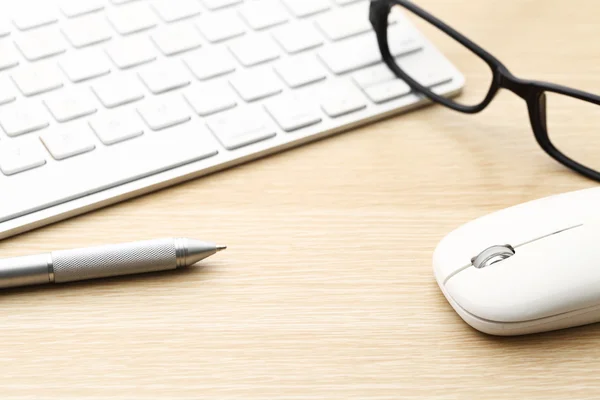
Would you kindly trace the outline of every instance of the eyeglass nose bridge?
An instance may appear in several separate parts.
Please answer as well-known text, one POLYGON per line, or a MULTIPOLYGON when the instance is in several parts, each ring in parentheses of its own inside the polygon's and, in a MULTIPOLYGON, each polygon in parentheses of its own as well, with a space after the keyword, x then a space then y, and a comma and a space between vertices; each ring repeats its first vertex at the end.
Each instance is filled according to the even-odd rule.
POLYGON ((531 82, 517 77, 510 72, 504 65, 500 65, 495 75, 497 78, 497 84, 499 88, 507 89, 518 96, 527 101, 530 101, 534 92, 532 88, 531 82))

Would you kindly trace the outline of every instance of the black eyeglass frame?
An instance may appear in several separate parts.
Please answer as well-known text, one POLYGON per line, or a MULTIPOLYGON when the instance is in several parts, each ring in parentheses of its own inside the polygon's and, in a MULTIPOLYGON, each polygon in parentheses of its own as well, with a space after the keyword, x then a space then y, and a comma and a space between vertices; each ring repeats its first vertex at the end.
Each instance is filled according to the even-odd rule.
POLYGON ((546 118, 546 98, 545 91, 568 96, 598 105, 600 105, 600 96, 560 85, 545 82, 521 79, 513 75, 501 61, 459 32, 431 14, 407 0, 371 0, 369 18, 377 37, 379 47, 383 60, 395 75, 406 82, 413 91, 423 94, 431 100, 457 111, 470 114, 478 113, 489 105, 500 89, 507 89, 525 100, 528 108, 530 121, 536 141, 544 151, 554 159, 567 167, 584 176, 600 182, 600 173, 581 164, 564 154, 553 145, 548 134, 546 118), (476 55, 483 59, 490 68, 493 76, 490 88, 482 102, 474 105, 464 105, 442 96, 423 86, 404 72, 396 63, 389 48, 387 32, 388 28, 388 18, 391 10, 394 5, 401 6, 439 29, 454 39, 476 55))

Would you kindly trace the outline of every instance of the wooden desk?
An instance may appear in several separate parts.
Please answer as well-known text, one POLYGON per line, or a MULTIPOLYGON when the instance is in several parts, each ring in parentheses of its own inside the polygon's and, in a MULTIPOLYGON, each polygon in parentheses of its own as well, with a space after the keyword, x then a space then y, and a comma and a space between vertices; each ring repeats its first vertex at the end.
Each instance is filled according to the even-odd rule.
MULTIPOLYGON (((432 277, 431 256, 436 243, 454 227, 481 215, 534 198, 598 185, 569 172, 550 159, 534 142, 523 101, 503 91, 488 110, 477 116, 466 116, 438 107, 431 107, 113 207, 1 242, 0 251, 4 257, 61 248, 175 235, 210 239, 230 245, 228 251, 212 258, 204 267, 187 271, 4 292, 0 296, 0 386, 2 398, 165 398, 264 399, 277 398, 394 399, 419 396, 431 398, 519 398, 582 397, 600 393, 597 367, 600 362, 600 324, 557 332, 516 338, 493 338, 470 329, 448 305, 432 277)), ((521 1, 422 0, 418 3, 460 29, 505 62, 516 74, 578 86, 600 93, 598 1, 531 0, 521 1)))

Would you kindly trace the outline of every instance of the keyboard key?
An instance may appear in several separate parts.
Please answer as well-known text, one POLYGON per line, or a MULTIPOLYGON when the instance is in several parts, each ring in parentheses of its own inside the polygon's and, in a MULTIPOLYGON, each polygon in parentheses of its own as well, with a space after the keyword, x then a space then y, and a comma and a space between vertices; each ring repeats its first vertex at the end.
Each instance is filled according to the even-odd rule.
POLYGON ((64 57, 59 61, 59 65, 71 82, 79 82, 108 74, 111 70, 109 62, 106 55, 98 49, 91 49, 87 50, 81 50, 77 52, 71 53, 64 57))
POLYGON ((96 83, 92 86, 92 90, 100 100, 103 105, 107 108, 112 108, 139 100, 144 98, 143 88, 140 82, 132 76, 122 75, 116 75, 114 76, 110 76, 96 83))
POLYGON ((10 35, 11 31, 11 27, 9 23, 6 19, 2 18, 0 18, 0 37, 4 37, 5 36, 10 35))
POLYGON ((0 171, 5 175, 9 176, 35 168, 44 165, 46 162, 42 145, 37 139, 29 138, 16 141, 0 141, 0 171))
POLYGON ((107 53, 112 60, 119 68, 124 69, 150 62, 156 59, 155 49, 151 42, 145 37, 132 37, 130 38, 122 39, 109 44, 106 49, 107 53))
POLYGON ((328 0, 283 0, 284 4, 289 8, 294 15, 301 18, 321 12, 326 11, 330 9, 331 5, 328 0))
POLYGON ((196 85, 186 90, 184 96, 190 105, 197 114, 204 117, 212 114, 233 108, 237 105, 237 99, 231 87, 222 82, 212 82, 202 85, 196 85))
POLYGON ((313 25, 307 22, 300 22, 302 23, 289 24, 281 27, 276 30, 273 35, 275 39, 285 51, 292 54, 319 46, 323 44, 323 40, 321 35, 313 25))
POLYGON ((112 30, 102 15, 92 14, 94 15, 85 16, 75 19, 67 21, 63 24, 62 29, 63 34, 67 37, 67 39, 74 47, 79 48, 99 43, 108 40, 112 37, 112 30))
POLYGON ((237 75, 231 78, 230 82, 239 95, 246 101, 249 102, 265 98, 280 93, 282 89, 281 83, 273 71, 265 69, 261 70, 251 70, 238 73, 237 75))
POLYGON ((184 52, 201 46, 201 37, 193 25, 180 23, 176 25, 170 25, 154 32, 151 36, 152 40, 164 55, 169 56, 184 52))
POLYGON ((322 109, 324 110, 327 115, 333 118, 337 117, 360 110, 366 107, 366 101, 360 91, 352 84, 350 82, 338 81, 339 82, 332 83, 322 88, 321 97, 320 95, 322 109))
POLYGON ((397 78, 389 69, 385 64, 381 64, 364 69, 354 74, 353 79, 358 86, 363 89, 366 95, 375 103, 380 104, 406 95, 412 92, 410 88, 404 81, 397 78))
POLYGON ((248 67, 273 60, 279 58, 279 50, 273 41, 269 37, 263 36, 254 36, 241 38, 228 46, 239 62, 248 67))
POLYGON ((256 30, 260 30, 287 22, 289 18, 286 11, 277 0, 263 0, 259 1, 249 2, 241 9, 240 14, 252 29, 256 30))
POLYGON ((103 144, 110 145, 134 138, 142 135, 144 131, 143 123, 138 114, 131 110, 118 110, 95 117, 90 123, 91 127, 103 144))
POLYGON ((10 68, 15 66, 19 64, 18 56, 15 48, 12 42, 7 39, 0 39, 0 71, 4 69, 10 68))
POLYGON ((242 35, 246 32, 246 28, 242 20, 234 13, 221 12, 202 16, 198 19, 197 26, 200 31, 208 41, 214 43, 242 35))
POLYGON ((287 95, 269 103, 265 106, 268 112, 282 129, 287 132, 291 132, 302 128, 316 124, 322 121, 321 114, 317 106, 314 105, 314 101, 295 95, 287 95))
POLYGON ((45 28, 22 34, 16 41, 17 46, 25 58, 30 61, 34 61, 62 53, 66 51, 66 44, 63 37, 54 28, 45 28))
POLYGON ((380 104, 406 95, 412 92, 410 88, 404 81, 397 79, 392 81, 380 83, 373 85, 365 89, 365 92, 370 99, 375 103, 380 104))
POLYGON ((49 125, 47 115, 41 104, 29 102, 18 102, 6 105, 0 108, 0 125, 7 135, 13 137, 45 128, 49 125))
POLYGON ((178 88, 189 85, 190 81, 188 77, 188 73, 180 62, 176 61, 172 61, 151 65, 137 74, 151 92, 155 94, 158 94, 178 88))
POLYGON ((96 147, 92 132, 89 126, 83 122, 81 123, 62 126, 58 130, 47 132, 41 135, 41 140, 54 159, 58 160, 62 160, 92 151, 96 147))
POLYGON ((144 135, 138 139, 124 142, 84 155, 72 158, 64 162, 54 163, 53 168, 39 168, 10 179, 5 179, 1 188, 11 195, 11 201, 2 203, 0 210, 0 222, 70 200, 89 195, 104 190, 210 157, 218 153, 210 133, 198 120, 196 124, 191 123, 174 127, 155 135, 144 135))
POLYGON ((332 45, 325 48, 318 52, 318 56, 327 66, 330 70, 336 74, 340 74, 372 65, 381 61, 381 56, 377 44, 376 39, 374 35, 365 35, 332 45))
POLYGON ((443 58, 422 52, 418 52, 413 54, 398 58, 397 61, 398 65, 412 78, 425 87, 432 87, 452 80, 452 72, 450 66, 443 58))
POLYGON ((259 108, 250 107, 242 109, 236 109, 207 118, 207 124, 209 128, 227 150, 232 150, 258 142, 276 136, 276 131, 265 112, 259 108))
POLYGON ((211 10, 214 10, 229 6, 238 4, 242 2, 242 0, 202 0, 202 1, 207 8, 211 10))
POLYGON ((51 24, 57 22, 57 11, 52 6, 52 2, 30 1, 20 1, 18 9, 13 11, 13 22, 18 29, 23 31, 51 24))
POLYGON ((156 0, 151 4, 154 10, 161 19, 166 22, 171 22, 194 16, 201 13, 201 7, 197 0, 179 0, 175 1, 171 0, 156 0))
POLYGON ((177 96, 177 97, 166 98, 162 97, 153 99, 139 106, 138 111, 141 116, 149 127, 153 130, 159 130, 182 123, 189 121, 191 117, 188 111, 189 108, 181 97, 177 96))
POLYGON ((356 72, 353 76, 354 81, 356 82, 358 86, 364 89, 379 83, 392 81, 397 78, 392 71, 384 64, 379 64, 356 72))
MULTIPOLYGON (((381 61, 381 55, 378 47, 376 38, 374 34, 370 33, 339 42, 325 48, 318 52, 320 58, 333 73, 339 74, 363 68, 377 63, 381 61)), ((394 56, 405 54, 419 50, 422 46, 417 38, 407 33, 403 36, 401 32, 397 32, 399 26, 394 26, 389 29, 393 32, 389 37, 398 37, 403 39, 390 42, 390 50, 394 56)))
POLYGON ((349 5, 347 4, 355 3, 361 1, 365 1, 363 0, 335 0, 336 3, 340 5, 349 5))
POLYGON ((60 8, 64 15, 70 18, 76 17, 104 9, 104 6, 101 0, 62 0, 60 8))
POLYGON ((318 61, 313 54, 308 54, 289 58, 288 58, 279 63, 275 68, 276 71, 289 87, 296 88, 304 85, 322 80, 326 78, 326 72, 323 66, 318 61))
POLYGON ((370 31, 372 28, 369 19, 369 3, 365 2, 340 9, 334 11, 317 17, 316 22, 317 26, 326 34, 329 39, 335 41, 370 31))
POLYGON ((64 122, 95 113, 97 109, 92 95, 87 88, 77 87, 72 87, 55 93, 45 99, 44 103, 55 119, 59 122, 64 122))
POLYGON ((236 65, 232 55, 223 48, 213 48, 207 49, 203 49, 183 58, 183 61, 195 76, 198 80, 206 80, 235 71, 236 65))
POLYGON ((31 96, 59 88, 63 86, 62 77, 59 69, 57 65, 48 63, 42 64, 37 64, 24 66, 12 72, 11 77, 24 96, 31 96))
POLYGON ((6 104, 16 100, 15 89, 13 85, 10 81, 7 76, 0 76, 0 105, 6 104))
POLYGON ((113 8, 108 14, 108 18, 113 26, 120 34, 125 35, 152 28, 156 25, 156 17, 146 3, 139 2, 126 5, 117 8, 113 8))

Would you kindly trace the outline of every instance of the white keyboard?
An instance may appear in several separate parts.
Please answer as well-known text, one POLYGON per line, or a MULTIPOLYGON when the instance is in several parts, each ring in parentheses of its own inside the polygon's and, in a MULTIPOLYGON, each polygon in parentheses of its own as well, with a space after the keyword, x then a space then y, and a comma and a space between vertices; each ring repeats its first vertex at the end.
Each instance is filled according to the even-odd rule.
MULTIPOLYGON (((0 0, 0 215, 1 238, 304 143, 426 103, 422 96, 415 95, 382 64, 377 44, 368 20, 369 1, 362 0, 113 0, 15 1, 0 0)), ((421 82, 450 97, 462 90, 463 76, 398 13, 392 16, 391 49, 405 68, 410 69, 421 82)))

